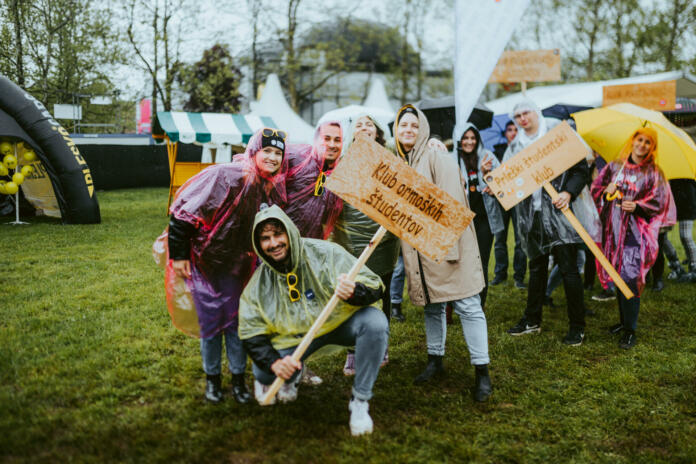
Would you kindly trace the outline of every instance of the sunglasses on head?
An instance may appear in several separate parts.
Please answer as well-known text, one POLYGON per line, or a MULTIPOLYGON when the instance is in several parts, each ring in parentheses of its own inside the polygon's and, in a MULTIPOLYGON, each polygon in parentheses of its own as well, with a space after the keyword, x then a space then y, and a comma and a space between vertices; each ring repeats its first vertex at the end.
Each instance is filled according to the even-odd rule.
POLYGON ((321 196, 323 193, 325 189, 324 185, 326 181, 326 176, 324 172, 320 172, 320 173, 315 184, 314 195, 315 196, 321 196))
POLYGON ((288 286, 289 295, 291 302, 299 301, 300 297, 300 291, 296 288, 298 283, 298 276, 293 272, 291 272, 286 275, 286 282, 288 286))
POLYGON ((287 135, 287 133, 281 130, 274 129, 270 128, 264 128, 262 131, 262 135, 265 137, 271 137, 275 135, 279 137, 284 140, 286 139, 287 135))

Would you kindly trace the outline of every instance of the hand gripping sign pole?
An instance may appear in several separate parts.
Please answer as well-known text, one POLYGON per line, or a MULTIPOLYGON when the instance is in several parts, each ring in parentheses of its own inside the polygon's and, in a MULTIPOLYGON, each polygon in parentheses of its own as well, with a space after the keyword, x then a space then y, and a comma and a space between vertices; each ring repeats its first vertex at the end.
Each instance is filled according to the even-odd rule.
MULTIPOLYGON (((300 343, 292 354, 292 359, 299 362, 316 335, 338 303, 339 299, 335 292, 332 296, 300 343)), ((382 225, 378 230, 368 244, 350 270, 347 277, 350 281, 355 280, 361 268, 366 262, 387 231, 382 225)), ((261 405, 268 405, 273 399, 284 383, 283 378, 277 377, 262 401, 261 405)))
MULTIPOLYGON (((559 195, 550 182, 585 157, 587 148, 567 123, 563 122, 549 132, 543 137, 504 163, 486 176, 486 182, 503 207, 508 210, 526 198, 542 186, 554 201, 559 195)), ((568 206, 561 211, 627 299, 635 296, 570 209, 568 206)))
MULTIPOLYGON (((365 214, 381 226, 349 272, 348 278, 353 281, 388 229, 427 257, 437 261, 443 259, 473 219, 474 214, 444 191, 433 184, 383 147, 373 141, 360 138, 352 143, 348 151, 327 181, 326 188, 365 214)), ((317 333, 339 301, 335 292, 291 357, 299 362, 317 333)), ((270 403, 284 382, 278 376, 261 402, 263 406, 270 403)), ((454 170, 456 165, 452 162, 454 170)))

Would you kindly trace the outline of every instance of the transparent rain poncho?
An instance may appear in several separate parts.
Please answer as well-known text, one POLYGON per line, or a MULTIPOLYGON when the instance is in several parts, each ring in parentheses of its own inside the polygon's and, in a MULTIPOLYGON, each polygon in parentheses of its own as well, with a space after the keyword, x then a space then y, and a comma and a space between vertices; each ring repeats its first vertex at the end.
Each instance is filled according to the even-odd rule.
MULTIPOLYGON (((359 257, 380 226, 367 216, 348 203, 344 203, 342 212, 337 221, 334 229, 333 240, 342 246, 355 257, 359 257)), ((400 250, 400 239, 388 231, 366 263, 370 269, 380 276, 391 273, 395 266, 400 250)), ((364 116, 368 117, 382 133, 385 145, 389 147, 389 130, 385 128, 375 119, 366 114, 354 118, 350 130, 348 143, 346 145, 346 152, 353 140, 357 120, 364 116)))
MULTIPOLYGON (((261 335, 268 335, 275 349, 282 349, 298 345, 302 337, 310 328, 332 295, 340 274, 347 274, 356 260, 339 245, 326 241, 301 237, 298 229, 280 208, 273 206, 258 213, 253 227, 268 219, 275 218, 282 222, 288 234, 291 260, 291 272, 297 275, 296 289, 300 292, 300 299, 294 302, 290 300, 287 274, 278 270, 268 261, 255 242, 254 247, 263 263, 255 272, 243 292, 240 301, 239 324, 238 334, 242 340, 261 335)), ((337 305, 318 333, 319 337, 334 330, 360 308, 340 300, 337 305)), ((383 288, 381 279, 364 265, 355 280, 372 289, 383 288)), ((370 306, 381 307, 381 299, 370 306)))
MULTIPOLYGON (((661 228, 672 226, 676 221, 676 210, 669 185, 661 170, 655 163, 657 135, 649 127, 638 130, 627 142, 622 151, 621 156, 604 167, 592 184, 592 195, 599 210, 603 225, 602 241, 598 244, 617 271, 626 282, 635 282, 639 296, 645 285, 645 276, 653 265, 658 255, 658 235, 661 228), (639 165, 628 161, 631 151, 633 138, 639 133, 648 134, 653 140, 652 150, 639 165), (622 196, 609 200, 604 193, 604 189, 613 182, 622 196), (624 212, 619 206, 624 199, 637 202, 637 210, 632 213, 624 212)), ((605 288, 611 279, 604 269, 597 265, 598 277, 605 288)))
POLYGON ((272 176, 268 177, 259 170, 255 161, 255 154, 261 150, 261 130, 251 138, 244 154, 237 155, 232 162, 208 167, 181 186, 170 208, 171 215, 176 219, 190 223, 196 227, 196 232, 191 240, 191 257, 192 279, 183 279, 175 274, 168 256, 166 229, 152 247, 156 262, 165 269, 165 283, 167 303, 174 325, 188 335, 207 338, 236 323, 237 309, 237 297, 253 271, 256 259, 253 250, 251 233, 254 217, 261 203, 284 204, 286 200, 285 181, 287 170, 287 161, 285 156, 279 170, 272 176))
POLYGON ((288 167, 287 186, 287 205, 283 208, 288 215, 298 228, 302 237, 325 239, 330 235, 342 208, 342 200, 337 196, 325 188, 317 189, 320 176, 329 176, 333 169, 326 166, 326 145, 323 139, 322 131, 326 126, 337 125, 342 135, 342 130, 338 122, 330 121, 320 125, 316 131, 313 146, 296 144, 290 145, 287 150, 288 167))
MULTIPOLYGON (((560 210, 553 205, 551 198, 542 188, 515 206, 517 224, 523 249, 530 260, 550 252, 553 247, 568 244, 581 244, 582 240, 560 210)), ((524 101, 517 104, 510 115, 518 129, 518 134, 508 148, 503 159, 507 160, 542 137, 560 121, 544 118, 539 108, 532 101, 524 101), (519 125, 514 116, 515 112, 525 110, 533 111, 537 114, 539 125, 537 133, 531 137, 527 135, 523 128, 519 125)), ((587 163, 583 160, 550 182, 558 192, 563 191, 566 184, 571 178, 586 185, 589 174, 587 163)), ((595 222, 585 223, 585 214, 580 214, 583 224, 592 236, 597 227, 592 227, 595 222)), ((576 201, 590 201, 588 196, 579 195, 571 204, 570 208, 574 213, 577 208, 576 201)), ((582 207, 583 213, 587 208, 582 207)))

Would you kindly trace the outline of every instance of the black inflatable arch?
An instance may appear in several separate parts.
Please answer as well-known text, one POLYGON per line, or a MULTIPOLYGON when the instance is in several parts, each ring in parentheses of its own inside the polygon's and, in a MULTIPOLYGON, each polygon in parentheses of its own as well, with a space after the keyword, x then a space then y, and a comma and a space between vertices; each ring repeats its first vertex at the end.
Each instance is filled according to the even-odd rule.
POLYGON ((68 132, 58 123, 38 100, 5 77, 0 75, 0 110, 6 114, 0 114, 0 126, 4 129, 0 135, 10 135, 20 139, 32 146, 48 172, 61 213, 63 222, 67 224, 93 224, 101 222, 99 207, 90 170, 75 144, 70 138, 68 132), (8 120, 12 119, 17 123, 15 128, 8 120))

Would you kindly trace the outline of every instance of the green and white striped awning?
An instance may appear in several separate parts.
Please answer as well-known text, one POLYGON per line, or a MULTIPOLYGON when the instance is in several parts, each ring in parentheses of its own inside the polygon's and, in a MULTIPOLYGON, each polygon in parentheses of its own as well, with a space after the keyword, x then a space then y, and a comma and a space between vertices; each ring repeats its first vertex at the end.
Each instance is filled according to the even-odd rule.
POLYGON ((207 143, 239 145, 246 144, 252 135, 258 130, 264 127, 277 128, 273 120, 266 116, 253 116, 236 114, 173 112, 158 112, 153 129, 153 135, 166 134, 171 142, 194 143, 202 144, 207 143))

